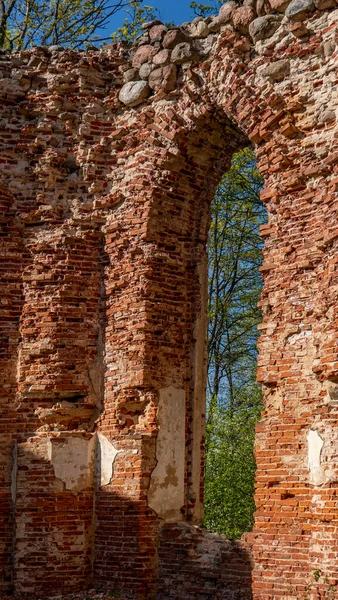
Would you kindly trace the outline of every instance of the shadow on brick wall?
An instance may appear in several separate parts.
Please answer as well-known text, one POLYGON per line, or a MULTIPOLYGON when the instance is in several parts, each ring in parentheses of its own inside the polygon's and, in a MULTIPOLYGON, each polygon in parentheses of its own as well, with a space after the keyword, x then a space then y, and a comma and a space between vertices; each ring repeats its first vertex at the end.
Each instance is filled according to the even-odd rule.
MULTIPOLYGON (((92 586, 115 593, 122 593, 124 598, 142 600, 251 600, 251 575, 252 563, 249 545, 242 541, 230 541, 225 536, 211 533, 200 527, 193 526, 183 522, 160 525, 157 515, 147 507, 146 499, 133 502, 112 489, 99 491, 94 502, 94 490, 90 487, 75 491, 66 489, 62 481, 55 476, 53 466, 46 456, 49 436, 42 434, 19 444, 17 460, 17 481, 14 511, 16 519, 15 538, 11 577, 15 591, 23 597, 31 598, 33 593, 51 595, 82 591, 92 586), (96 545, 92 544, 95 504, 96 508, 96 545), (95 557, 94 582, 92 576, 92 561, 95 557)), ((56 440, 66 443, 65 434, 60 433, 56 440)), ((4 591, 10 591, 10 580, 4 591)))
POLYGON ((159 544, 159 567, 157 600, 252 600, 251 583, 252 559, 249 546, 244 541, 230 541, 225 536, 211 533, 202 528, 189 525, 185 523, 174 523, 164 525, 161 530, 159 544))
POLYGON ((94 587, 99 590, 109 592, 113 595, 123 594, 123 598, 135 600, 148 600, 156 598, 157 544, 158 522, 152 510, 148 509, 145 502, 134 502, 115 493, 101 490, 96 496, 96 523, 94 569, 94 587))

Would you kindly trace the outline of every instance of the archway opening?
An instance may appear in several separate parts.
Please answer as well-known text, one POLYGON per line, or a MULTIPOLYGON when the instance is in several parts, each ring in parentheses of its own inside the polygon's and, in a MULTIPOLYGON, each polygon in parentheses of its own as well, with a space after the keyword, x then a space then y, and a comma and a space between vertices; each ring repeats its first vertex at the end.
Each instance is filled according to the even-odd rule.
POLYGON ((262 260, 262 241, 258 228, 267 221, 267 212, 260 199, 260 192, 263 187, 263 179, 258 171, 254 151, 249 146, 233 155, 231 166, 221 179, 214 196, 211 207, 211 222, 208 246, 208 360, 205 491, 205 526, 212 531, 225 534, 231 539, 236 539, 253 528, 254 502, 254 481, 256 466, 254 456, 255 425, 260 416, 262 405, 261 386, 256 382, 258 325, 262 319, 258 303, 262 287, 262 280, 259 270, 262 260))

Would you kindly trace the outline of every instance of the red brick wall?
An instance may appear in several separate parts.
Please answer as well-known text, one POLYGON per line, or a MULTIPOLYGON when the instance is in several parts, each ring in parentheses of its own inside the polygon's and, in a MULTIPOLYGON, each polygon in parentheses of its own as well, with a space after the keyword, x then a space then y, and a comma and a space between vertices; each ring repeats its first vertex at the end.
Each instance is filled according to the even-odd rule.
POLYGON ((22 243, 20 231, 15 224, 15 212, 13 208, 13 200, 7 188, 1 188, 1 241, 5 250, 0 265, 2 286, 1 301, 1 345, 0 356, 2 376, 2 382, 0 394, 1 420, 0 488, 1 492, 0 498, 1 508, 0 514, 5 517, 1 519, 0 530, 0 591, 8 590, 12 583, 13 536, 12 491, 11 493, 13 456, 14 450, 11 431, 15 430, 17 415, 12 402, 15 389, 15 379, 17 352, 16 352, 19 336, 19 321, 22 304, 22 291, 17 275, 17 265, 22 264, 22 243))
POLYGON ((56 585, 61 592, 83 588, 90 584, 125 592, 132 598, 179 597, 184 582, 192 598, 217 592, 219 598, 241 598, 248 593, 251 564, 243 547, 206 536, 193 528, 202 518, 205 355, 205 253, 211 197, 234 152, 252 140, 265 182, 262 198, 269 211, 269 224, 261 229, 265 240, 259 370, 267 407, 257 431, 257 511, 254 535, 253 598, 267 600, 285 596, 297 600, 318 567, 334 581, 336 576, 336 341, 336 228, 337 144, 336 111, 337 11, 331 2, 317 10, 312 5, 282 22, 276 6, 256 6, 261 22, 252 8, 229 5, 216 20, 170 35, 176 67, 162 70, 140 84, 138 66, 170 56, 170 39, 160 30, 145 31, 139 50, 123 47, 84 52, 39 48, 10 57, 2 53, 0 170, 1 192, 1 334, 1 490, 0 567, 2 592, 13 588, 21 594, 47 593, 56 585), (212 584, 200 557, 211 551, 212 584), (144 95, 128 107, 130 88, 143 90, 144 95), (199 584, 187 584, 188 571, 199 584), (189 53, 176 62, 178 50, 189 53), (179 36, 189 45, 178 48, 179 36), (171 568, 180 561, 182 570, 171 568))
POLYGON ((232 600, 251 600, 252 596, 251 586, 252 556, 249 546, 243 541, 230 541, 224 536, 210 533, 203 529, 183 523, 165 524, 161 530, 159 541, 159 573, 157 598, 161 600, 173 599, 178 600, 189 600, 193 598, 197 600, 221 599, 232 600))

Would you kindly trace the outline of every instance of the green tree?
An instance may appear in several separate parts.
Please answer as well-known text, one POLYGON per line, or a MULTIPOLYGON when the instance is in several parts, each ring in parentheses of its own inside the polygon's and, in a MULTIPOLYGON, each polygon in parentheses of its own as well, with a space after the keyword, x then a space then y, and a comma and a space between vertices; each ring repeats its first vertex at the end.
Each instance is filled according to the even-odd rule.
POLYGON ((257 306, 262 284, 258 269, 262 260, 261 249, 262 245, 258 227, 265 221, 266 213, 259 196, 263 181, 257 170, 254 155, 251 149, 245 149, 234 156, 231 168, 221 181, 212 204, 212 220, 208 245, 209 263, 209 319, 208 342, 208 415, 207 419, 205 501, 206 525, 213 530, 225 533, 230 537, 237 537, 252 526, 253 511, 254 459, 253 454, 254 426, 261 409, 261 391, 255 380, 257 327, 261 317, 257 306))
POLYGON ((218 11, 220 7, 224 2, 224 0, 207 0, 207 3, 202 3, 194 1, 190 2, 190 6, 198 16, 206 17, 218 11))
POLYGON ((259 388, 253 385, 250 401, 248 397, 242 397, 236 410, 220 407, 215 413, 213 423, 208 432, 208 445, 205 490, 205 523, 209 530, 225 534, 231 539, 238 539, 243 532, 250 531, 253 525, 254 503, 254 478, 256 467, 253 451, 255 424, 259 417, 261 406, 261 396, 259 388))
POLYGON ((111 41, 111 36, 105 32, 112 16, 117 12, 123 9, 130 10, 129 16, 134 15, 137 20, 134 25, 134 30, 138 30, 142 20, 147 19, 151 14, 150 7, 142 7, 143 0, 92 0, 0 0, 0 47, 12 50, 19 50, 41 45, 60 45, 75 48, 84 47, 95 42, 111 41))
POLYGON ((118 28, 116 32, 113 33, 112 37, 112 41, 124 40, 125 41, 130 42, 136 38, 140 32, 141 26, 144 22, 151 21, 158 19, 159 15, 158 11, 149 5, 142 5, 137 1, 133 1, 128 8, 124 11, 127 15, 124 20, 123 26, 118 28))

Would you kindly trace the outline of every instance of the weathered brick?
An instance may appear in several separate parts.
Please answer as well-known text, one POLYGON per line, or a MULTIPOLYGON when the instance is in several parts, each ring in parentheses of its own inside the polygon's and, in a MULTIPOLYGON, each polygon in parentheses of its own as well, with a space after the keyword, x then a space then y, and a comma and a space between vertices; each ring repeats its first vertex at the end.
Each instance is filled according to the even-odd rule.
MULTIPOLYGON (((0 163, 1 332, 0 549, 0 594, 13 588, 20 597, 83 590, 92 584, 140 599, 175 596, 184 599, 250 597, 251 545, 255 561, 252 575, 254 600, 301 597, 314 569, 321 568, 332 581, 337 577, 336 481, 338 349, 337 288, 337 125, 333 62, 337 28, 330 2, 327 10, 296 26, 286 24, 266 31, 254 45, 246 34, 246 27, 234 32, 229 23, 217 34, 193 42, 186 29, 167 32, 156 22, 140 44, 153 38, 155 46, 141 45, 139 49, 116 46, 83 52, 37 48, 6 58, 6 75, 0 80, 1 110, 0 163), (206 247, 210 203, 215 189, 234 152, 252 140, 265 185, 261 197, 269 212, 269 223, 261 229, 265 239, 258 378, 262 381, 266 409, 257 428, 256 524, 251 537, 238 544, 196 528, 203 518, 204 366, 206 247), (175 71, 169 86, 157 81, 133 109, 118 100, 124 74, 146 82, 154 71, 153 59, 160 64, 163 77, 175 71), (171 54, 182 43, 191 49, 177 61, 177 71, 170 66, 171 54), (280 60, 288 61, 283 73, 262 75, 280 60), (322 121, 323 105, 331 118, 322 121), (175 473, 173 485, 165 469, 175 473), (322 43, 333 51, 320 53, 322 43)), ((235 6, 220 9, 230 24, 235 6)))

